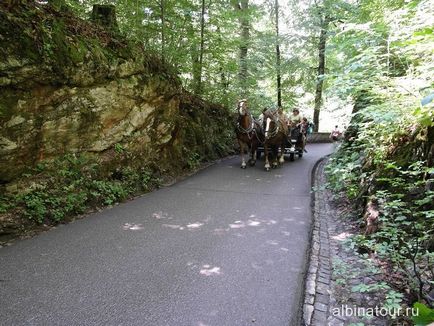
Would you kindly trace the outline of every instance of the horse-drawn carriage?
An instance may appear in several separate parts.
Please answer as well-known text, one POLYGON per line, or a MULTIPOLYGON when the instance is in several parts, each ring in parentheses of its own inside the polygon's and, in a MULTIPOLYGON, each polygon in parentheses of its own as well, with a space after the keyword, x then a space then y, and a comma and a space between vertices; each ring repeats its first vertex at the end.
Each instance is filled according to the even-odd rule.
POLYGON ((253 117, 248 108, 246 99, 238 102, 237 110, 238 112, 238 118, 236 132, 238 141, 240 146, 241 164, 241 168, 246 168, 247 165, 244 158, 245 147, 250 153, 249 165, 254 166, 258 158, 263 154, 265 158, 265 170, 270 171, 269 154, 272 154, 272 167, 274 168, 283 163, 285 155, 289 155, 291 162, 297 154, 300 158, 303 156, 305 141, 305 136, 301 129, 300 125, 289 129, 286 117, 284 116, 283 112, 267 110, 263 113, 263 121, 259 122, 253 117))
MULTIPOLYGON (((294 161, 296 156, 303 157, 305 137, 299 127, 289 129, 289 133, 284 149, 284 155, 289 157, 289 161, 294 161)), ((257 152, 256 156, 259 160, 264 152, 264 147, 265 146, 261 145, 257 147, 257 152)))

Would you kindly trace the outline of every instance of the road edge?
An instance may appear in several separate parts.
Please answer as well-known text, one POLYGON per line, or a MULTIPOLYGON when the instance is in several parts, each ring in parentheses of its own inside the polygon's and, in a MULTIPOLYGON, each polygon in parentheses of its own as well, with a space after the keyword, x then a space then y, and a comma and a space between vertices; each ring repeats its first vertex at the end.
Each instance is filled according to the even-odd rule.
POLYGON ((311 184, 312 188, 311 195, 311 209, 312 219, 311 228, 309 234, 309 243, 311 244, 307 251, 307 264, 304 273, 303 293, 301 297, 299 319, 300 325, 305 326, 326 326, 330 296, 331 268, 329 232, 328 231, 327 219, 321 217, 325 212, 324 202, 322 199, 321 181, 324 171, 324 167, 328 160, 330 155, 327 155, 316 162, 311 173, 311 184))
POLYGON ((67 225, 86 218, 96 213, 111 209, 114 207, 125 204, 162 189, 170 187, 216 164, 233 158, 237 156, 237 154, 228 154, 228 155, 202 163, 195 168, 178 175, 169 177, 158 186, 131 196, 119 202, 114 203, 110 205, 99 207, 89 207, 83 213, 71 216, 64 220, 56 224, 50 225, 45 225, 45 224, 31 228, 23 233, 17 234, 6 240, 0 240, 0 249, 11 246, 21 241, 29 239, 50 231, 59 227, 67 225))

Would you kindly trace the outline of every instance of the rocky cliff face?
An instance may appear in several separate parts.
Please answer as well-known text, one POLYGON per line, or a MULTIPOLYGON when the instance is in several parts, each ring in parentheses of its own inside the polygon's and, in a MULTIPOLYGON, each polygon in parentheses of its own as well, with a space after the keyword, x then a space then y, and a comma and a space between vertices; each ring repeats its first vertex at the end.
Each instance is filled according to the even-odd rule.
MULTIPOLYGON (((10 229, 16 216, 37 217, 38 222, 49 222, 67 214, 74 214, 76 209, 90 206, 98 192, 105 198, 109 195, 107 189, 119 192, 118 185, 104 186, 103 182, 118 179, 124 182, 125 170, 137 180, 148 179, 150 174, 162 177, 176 175, 195 166, 198 162, 226 155, 231 151, 233 123, 229 113, 224 107, 208 103, 187 93, 174 72, 158 58, 149 54, 142 47, 89 22, 81 20, 66 12, 61 12, 47 5, 37 4, 21 4, 7 7, 3 1, 0 5, 0 235, 10 229), (73 165, 78 175, 71 180, 67 166, 60 176, 56 168, 65 156, 70 161, 71 156, 83 158, 81 166, 73 165), (68 206, 62 195, 70 199, 72 193, 76 195, 70 210, 59 215, 56 209, 68 206), (60 184, 73 182, 75 188, 63 191, 60 184), (84 183, 85 178, 97 179, 99 183, 84 183), (48 196, 44 195, 54 189, 61 189, 48 196)), ((135 191, 130 181, 126 195, 135 191)))
POLYGON ((183 89, 175 74, 158 59, 147 54, 144 49, 115 36, 101 28, 67 14, 62 14, 45 5, 22 5, 12 8, 1 7, 0 18, 0 179, 2 183, 9 183, 17 179, 29 168, 44 160, 49 160, 70 153, 88 153, 110 161, 108 153, 116 148, 137 154, 140 158, 165 168, 182 169, 191 153, 198 153, 202 159, 225 154, 225 146, 230 138, 230 121, 228 112, 223 108, 191 97, 183 89))

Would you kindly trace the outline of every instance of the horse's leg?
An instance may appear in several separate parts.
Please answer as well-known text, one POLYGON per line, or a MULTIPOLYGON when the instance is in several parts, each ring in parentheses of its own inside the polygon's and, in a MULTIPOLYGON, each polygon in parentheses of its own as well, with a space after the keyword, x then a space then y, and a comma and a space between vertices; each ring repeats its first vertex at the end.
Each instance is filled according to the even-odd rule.
POLYGON ((256 143, 253 139, 252 141, 251 148, 251 155, 250 162, 250 166, 255 166, 256 160, 256 151, 258 146, 257 145, 257 141, 256 143))
POLYGON ((246 165, 244 157, 244 143, 243 141, 239 139, 240 153, 242 162, 241 164, 241 168, 244 169, 246 168, 246 165))
POLYGON ((270 170, 270 166, 268 156, 268 145, 265 141, 264 145, 264 149, 265 161, 265 170, 268 171, 270 170))
POLYGON ((278 158, 277 160, 278 154, 278 146, 274 145, 272 147, 272 155, 273 153, 272 162, 272 168, 276 168, 278 164, 277 162, 278 158))
POLYGON ((284 162, 284 157, 285 145, 286 135, 283 135, 282 138, 283 138, 280 146, 281 148, 281 152, 279 160, 279 164, 281 164, 281 166, 284 162))
POLYGON ((255 147, 252 154, 252 166, 255 166, 257 158, 257 147, 259 146, 255 146, 255 147))

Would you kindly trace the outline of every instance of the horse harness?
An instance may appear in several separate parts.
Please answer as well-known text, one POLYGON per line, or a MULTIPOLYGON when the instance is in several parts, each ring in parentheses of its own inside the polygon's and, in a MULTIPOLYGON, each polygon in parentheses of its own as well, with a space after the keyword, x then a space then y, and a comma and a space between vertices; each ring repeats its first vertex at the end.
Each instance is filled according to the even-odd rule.
POLYGON ((275 115, 272 115, 273 119, 272 119, 275 123, 275 127, 272 131, 268 131, 269 138, 273 138, 274 137, 278 134, 279 130, 279 125, 280 121, 278 116, 277 118, 275 115))
POLYGON ((250 126, 246 129, 247 128, 242 127, 240 121, 238 120, 237 124, 237 128, 240 133, 242 133, 246 134, 249 140, 252 140, 254 134, 256 138, 260 143, 263 143, 263 141, 259 139, 259 137, 257 131, 255 127, 255 122, 256 122, 251 113, 248 113, 249 119, 250 117, 251 122, 250 126))

